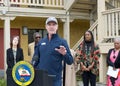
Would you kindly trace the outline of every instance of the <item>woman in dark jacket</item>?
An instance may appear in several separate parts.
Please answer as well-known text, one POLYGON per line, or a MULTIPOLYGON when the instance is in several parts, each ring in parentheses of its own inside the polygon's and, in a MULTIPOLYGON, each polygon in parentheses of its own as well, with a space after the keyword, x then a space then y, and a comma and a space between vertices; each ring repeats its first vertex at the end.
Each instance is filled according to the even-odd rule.
POLYGON ((107 86, 120 86, 120 38, 115 38, 114 41, 114 48, 110 49, 107 56, 107 63, 109 67, 110 65, 113 69, 114 70, 119 69, 119 71, 117 77, 118 78, 113 77, 109 75, 107 75, 107 86))
POLYGON ((8 49, 7 50, 7 61, 8 69, 12 69, 15 64, 19 61, 23 60, 24 59, 23 55, 23 51, 19 46, 19 36, 15 36, 14 38, 13 36, 13 40, 12 38, 10 45, 12 46, 8 49))
POLYGON ((19 36, 14 36, 11 40, 10 44, 10 48, 6 50, 8 51, 6 52, 7 54, 7 59, 6 57, 7 61, 7 69, 6 74, 7 72, 7 86, 19 86, 17 85, 16 85, 14 81, 13 82, 12 73, 12 69, 15 64, 20 61, 24 60, 23 51, 19 46, 19 36))

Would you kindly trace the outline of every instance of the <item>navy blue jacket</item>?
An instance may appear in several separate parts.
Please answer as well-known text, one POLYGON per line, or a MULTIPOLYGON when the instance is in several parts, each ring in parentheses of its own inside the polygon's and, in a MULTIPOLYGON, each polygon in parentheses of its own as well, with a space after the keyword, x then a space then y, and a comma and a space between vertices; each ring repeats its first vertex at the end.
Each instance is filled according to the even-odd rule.
POLYGON ((43 70, 47 71, 49 73, 47 74, 54 75, 56 76, 56 79, 61 79, 62 70, 63 66, 62 68, 62 63, 63 59, 68 65, 69 63, 69 65, 73 63, 73 58, 71 54, 67 43, 64 39, 60 38, 57 34, 56 34, 52 35, 52 36, 51 40, 48 40, 48 37, 46 37, 41 40, 40 41, 38 45, 35 50, 34 56, 38 56, 39 58, 38 62, 35 64, 37 64, 37 68, 43 70), (55 48, 59 48, 60 44, 61 45, 65 47, 67 51, 66 55, 64 55, 64 56, 55 50, 55 48))

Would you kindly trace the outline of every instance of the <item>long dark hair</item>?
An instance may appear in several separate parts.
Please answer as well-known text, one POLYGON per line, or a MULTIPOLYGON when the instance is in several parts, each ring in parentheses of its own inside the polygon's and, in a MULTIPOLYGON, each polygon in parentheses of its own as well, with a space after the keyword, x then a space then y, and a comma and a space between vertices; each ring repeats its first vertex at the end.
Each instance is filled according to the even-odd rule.
POLYGON ((84 38, 83 43, 82 52, 85 54, 86 51, 85 48, 87 42, 86 41, 85 34, 86 32, 90 33, 91 37, 90 45, 91 47, 91 54, 93 54, 94 50, 94 46, 95 42, 94 44, 94 38, 92 32, 93 31, 89 31, 89 30, 84 33, 84 38))
POLYGON ((17 48, 21 47, 20 46, 19 41, 19 36, 13 36, 12 38, 11 36, 10 44, 10 48, 14 47, 13 46, 13 39, 17 37, 18 37, 18 41, 17 48))

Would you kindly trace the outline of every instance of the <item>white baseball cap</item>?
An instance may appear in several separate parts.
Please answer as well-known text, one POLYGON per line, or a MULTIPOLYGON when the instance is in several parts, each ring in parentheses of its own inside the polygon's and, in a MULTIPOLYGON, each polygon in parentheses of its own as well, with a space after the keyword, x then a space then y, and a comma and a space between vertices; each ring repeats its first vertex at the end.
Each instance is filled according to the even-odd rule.
POLYGON ((47 17, 46 24, 48 24, 50 22, 56 22, 54 23, 58 24, 58 22, 56 18, 54 17, 49 17, 48 19, 47 17))

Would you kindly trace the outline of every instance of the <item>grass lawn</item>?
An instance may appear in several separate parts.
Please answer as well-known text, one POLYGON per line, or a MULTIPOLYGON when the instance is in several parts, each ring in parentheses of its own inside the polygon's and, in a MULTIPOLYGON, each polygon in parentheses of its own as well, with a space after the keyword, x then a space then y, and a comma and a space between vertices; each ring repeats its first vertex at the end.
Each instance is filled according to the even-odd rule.
POLYGON ((0 78, 0 86, 6 86, 6 81, 2 78, 0 78))

